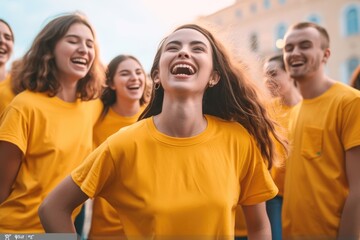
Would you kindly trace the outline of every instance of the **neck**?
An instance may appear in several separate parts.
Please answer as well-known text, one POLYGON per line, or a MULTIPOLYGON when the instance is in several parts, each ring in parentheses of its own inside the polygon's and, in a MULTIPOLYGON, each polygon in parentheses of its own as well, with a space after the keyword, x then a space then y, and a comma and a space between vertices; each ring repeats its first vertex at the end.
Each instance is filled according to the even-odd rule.
POLYGON ((63 101, 68 102, 75 102, 77 97, 77 91, 76 93, 77 84, 67 84, 61 83, 61 89, 56 96, 63 100, 63 101))
POLYGON ((321 95, 329 89, 335 82, 335 81, 329 78, 324 74, 320 74, 322 75, 317 75, 310 77, 299 79, 295 79, 299 85, 299 89, 301 94, 304 99, 310 99, 315 98, 321 95))
POLYGON ((154 121, 155 125, 159 131, 167 135, 174 137, 189 137, 194 136, 199 134, 205 130, 207 126, 207 121, 203 114, 201 101, 195 101, 187 100, 181 101, 172 99, 170 101, 166 99, 166 96, 164 96, 164 101, 162 111, 160 114, 154 117, 154 121))
POLYGON ((292 85, 289 92, 282 97, 282 101, 286 106, 291 107, 295 105, 301 101, 302 99, 302 97, 298 89, 297 89, 295 85, 292 85))
POLYGON ((111 107, 115 113, 116 113, 121 116, 128 117, 130 117, 136 115, 140 110, 140 105, 139 100, 133 101, 119 101, 119 100, 115 102, 111 107))

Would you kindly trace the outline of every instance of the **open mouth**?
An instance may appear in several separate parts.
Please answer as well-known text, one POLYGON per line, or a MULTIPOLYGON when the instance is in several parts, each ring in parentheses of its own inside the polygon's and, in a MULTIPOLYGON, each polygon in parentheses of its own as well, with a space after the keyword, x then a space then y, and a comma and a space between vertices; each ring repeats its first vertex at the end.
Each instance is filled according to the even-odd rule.
POLYGON ((86 66, 88 62, 86 59, 82 58, 73 58, 71 61, 76 64, 82 65, 86 66))
POLYGON ((305 62, 301 61, 295 61, 291 63, 291 67, 299 67, 303 66, 305 62))
POLYGON ((186 75, 186 76, 195 74, 196 72, 193 66, 186 64, 182 63, 180 64, 175 64, 171 69, 171 73, 175 75, 186 75))
POLYGON ((0 54, 7 54, 7 50, 3 48, 0 48, 0 54))
POLYGON ((126 87, 128 88, 126 89, 133 90, 139 90, 141 86, 139 85, 131 85, 126 87))

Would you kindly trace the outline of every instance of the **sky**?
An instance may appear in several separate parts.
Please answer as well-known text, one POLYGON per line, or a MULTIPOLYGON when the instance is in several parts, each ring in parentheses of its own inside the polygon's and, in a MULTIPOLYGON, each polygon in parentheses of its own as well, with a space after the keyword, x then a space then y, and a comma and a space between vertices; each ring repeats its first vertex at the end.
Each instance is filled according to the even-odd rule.
POLYGON ((0 0, 0 16, 11 25, 15 38, 14 51, 10 62, 22 56, 29 48, 33 40, 37 34, 51 19, 60 14, 70 12, 79 11, 86 15, 93 26, 96 33, 100 48, 100 57, 104 64, 108 64, 114 57, 120 54, 130 54, 139 59, 146 71, 150 70, 154 55, 161 40, 177 26, 183 24, 190 22, 201 16, 206 16, 231 5, 237 0, 0 0))

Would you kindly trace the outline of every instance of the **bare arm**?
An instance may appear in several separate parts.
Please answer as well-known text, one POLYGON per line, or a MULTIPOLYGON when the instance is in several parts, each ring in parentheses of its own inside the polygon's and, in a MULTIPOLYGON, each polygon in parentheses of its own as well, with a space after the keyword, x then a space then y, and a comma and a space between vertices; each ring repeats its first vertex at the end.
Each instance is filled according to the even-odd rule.
POLYGON ((4 141, 0 141, 0 204, 7 199, 11 192, 11 187, 15 180, 19 170, 21 163, 23 155, 21 150, 15 145, 11 143, 4 141))
POLYGON ((47 233, 76 233, 71 217, 73 210, 88 199, 88 197, 75 183, 69 175, 47 196, 39 208, 39 216, 42 224, 44 228, 47 233))
POLYGON ((352 240, 359 239, 360 235, 360 176, 359 172, 360 168, 360 146, 356 146, 346 151, 346 172, 347 178, 349 185, 349 194, 347 198, 343 209, 340 223, 339 234, 338 239, 345 239, 352 240))
POLYGON ((248 233, 248 239, 250 240, 254 239, 255 240, 270 240, 272 239, 270 223, 266 212, 265 203, 263 203, 265 202, 254 205, 246 206, 242 206, 246 222, 248 233))

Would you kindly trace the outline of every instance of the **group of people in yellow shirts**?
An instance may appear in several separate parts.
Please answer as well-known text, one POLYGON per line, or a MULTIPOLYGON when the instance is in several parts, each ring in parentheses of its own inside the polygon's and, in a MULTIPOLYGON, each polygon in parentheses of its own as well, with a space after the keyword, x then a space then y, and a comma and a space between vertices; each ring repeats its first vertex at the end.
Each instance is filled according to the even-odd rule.
POLYGON ((139 60, 129 55, 118 55, 104 69, 99 60, 97 39, 93 28, 85 17, 76 12, 55 17, 41 30, 24 56, 13 64, 10 74, 5 74, 5 64, 11 55, 14 39, 10 26, 0 19, 0 76, 5 79, 0 85, 0 139, 0 233, 75 233, 74 221, 84 203, 91 205, 91 226, 87 239, 235 239, 337 239, 358 239, 360 234, 359 185, 360 125, 356 124, 360 118, 360 92, 325 75, 325 66, 330 56, 329 36, 325 29, 317 24, 304 22, 293 25, 286 33, 283 54, 267 59, 264 64, 265 84, 272 96, 270 101, 264 90, 255 85, 245 65, 239 63, 228 48, 208 28, 195 24, 180 25, 162 41, 158 49, 148 78, 139 60))

